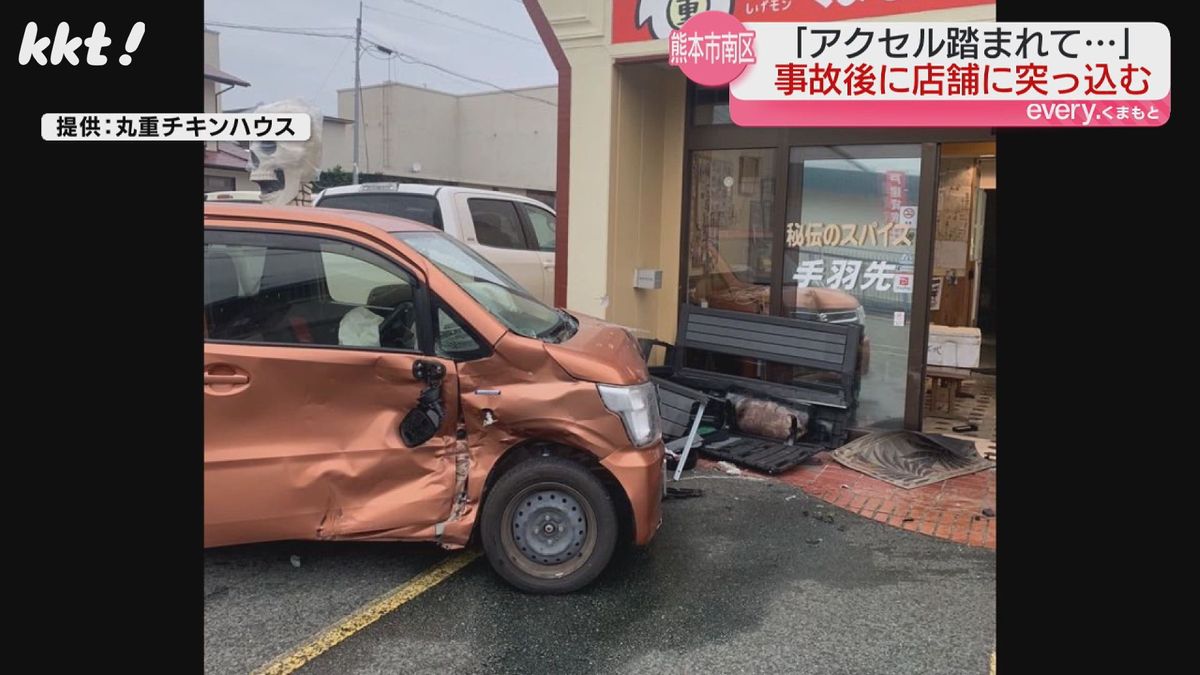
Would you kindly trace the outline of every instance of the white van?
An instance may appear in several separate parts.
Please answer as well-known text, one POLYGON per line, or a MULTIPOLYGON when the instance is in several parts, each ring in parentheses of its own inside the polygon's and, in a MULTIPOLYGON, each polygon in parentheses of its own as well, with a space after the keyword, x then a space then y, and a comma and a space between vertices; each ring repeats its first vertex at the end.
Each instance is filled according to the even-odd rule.
POLYGON ((506 272, 545 304, 553 307, 556 213, 543 203, 532 198, 508 193, 461 187, 386 182, 328 188, 317 195, 313 206, 364 211, 405 218, 436 227, 465 243, 506 272))

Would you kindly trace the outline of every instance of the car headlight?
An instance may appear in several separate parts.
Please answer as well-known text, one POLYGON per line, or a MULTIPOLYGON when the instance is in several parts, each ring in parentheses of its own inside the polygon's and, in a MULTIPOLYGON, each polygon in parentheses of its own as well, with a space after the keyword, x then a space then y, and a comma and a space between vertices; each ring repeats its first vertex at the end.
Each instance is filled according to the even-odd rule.
POLYGON ((661 427, 656 387, 650 382, 632 386, 597 385, 600 396, 606 408, 620 416, 628 437, 632 444, 637 447, 645 446, 661 438, 661 427))
POLYGON ((857 322, 865 326, 866 314, 865 309, 861 304, 855 309, 857 322))

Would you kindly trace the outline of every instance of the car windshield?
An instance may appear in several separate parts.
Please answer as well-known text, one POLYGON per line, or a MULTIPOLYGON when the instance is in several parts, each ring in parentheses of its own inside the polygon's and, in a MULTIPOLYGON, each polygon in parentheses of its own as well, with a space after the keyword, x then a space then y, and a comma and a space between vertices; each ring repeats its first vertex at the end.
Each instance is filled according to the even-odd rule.
POLYGON ((510 330, 523 336, 557 343, 573 335, 578 324, 566 311, 552 309, 538 300, 500 269, 454 238, 439 232, 394 232, 393 236, 407 244, 424 256, 462 288, 510 330))

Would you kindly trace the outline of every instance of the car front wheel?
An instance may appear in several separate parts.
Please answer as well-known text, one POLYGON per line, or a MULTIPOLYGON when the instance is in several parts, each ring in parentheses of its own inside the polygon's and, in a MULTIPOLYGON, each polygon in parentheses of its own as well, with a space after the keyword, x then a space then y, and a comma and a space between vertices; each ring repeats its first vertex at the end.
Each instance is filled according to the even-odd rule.
POLYGON ((482 543, 491 565, 508 582, 526 592, 545 594, 568 593, 583 587, 595 579, 611 559, 616 544, 618 525, 616 510, 611 498, 599 480, 582 464, 558 457, 539 457, 518 464, 499 478, 487 497, 481 516, 482 543))

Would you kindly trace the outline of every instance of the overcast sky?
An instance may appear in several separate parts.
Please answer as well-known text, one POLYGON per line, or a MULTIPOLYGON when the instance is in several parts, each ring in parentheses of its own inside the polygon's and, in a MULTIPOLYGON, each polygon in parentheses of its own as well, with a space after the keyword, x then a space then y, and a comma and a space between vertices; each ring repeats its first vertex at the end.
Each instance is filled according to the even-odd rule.
MULTIPOLYGON (((363 36, 417 59, 507 88, 554 85, 558 76, 520 0, 370 0, 363 5, 363 36), (501 34, 476 24, 483 24, 514 35, 501 34), (467 18, 466 22, 447 13, 467 18)), ((225 110, 296 97, 315 103, 327 115, 337 115, 337 89, 354 87, 354 40, 260 32, 226 27, 206 26, 220 33, 220 69, 252 83, 248 88, 237 87, 221 96, 225 110)), ((205 0, 205 21, 353 34, 358 0, 205 0)), ((469 93, 494 90, 485 85, 467 81, 422 65, 372 52, 362 55, 361 76, 363 86, 389 80, 405 83, 453 93, 469 93)))

